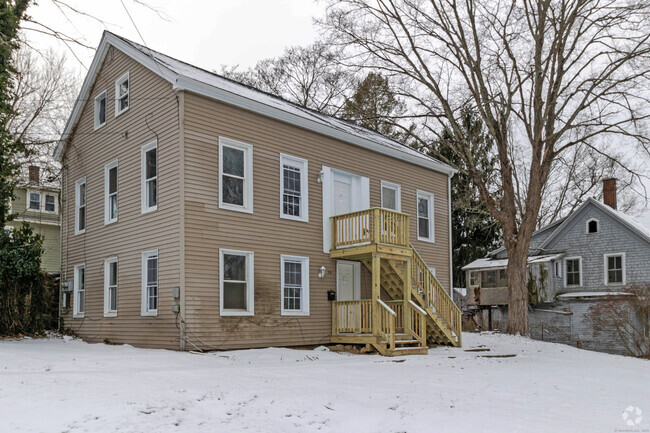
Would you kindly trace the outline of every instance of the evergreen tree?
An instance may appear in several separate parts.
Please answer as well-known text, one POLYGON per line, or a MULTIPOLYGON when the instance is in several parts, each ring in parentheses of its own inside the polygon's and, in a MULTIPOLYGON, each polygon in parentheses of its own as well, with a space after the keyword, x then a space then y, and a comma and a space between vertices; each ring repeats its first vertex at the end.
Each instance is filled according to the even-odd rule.
MULTIPOLYGON (((485 256, 500 245, 501 235, 500 225, 489 213, 485 205, 480 198, 478 188, 470 177, 464 172, 462 159, 452 151, 451 142, 453 135, 447 130, 443 130, 442 139, 429 149, 430 155, 462 169, 452 177, 451 186, 452 208, 452 239, 453 277, 454 287, 466 287, 465 274, 461 268, 472 261, 485 256)), ((472 141, 472 148, 478 149, 473 156, 474 161, 485 177, 484 181, 488 184, 495 185, 497 161, 492 149, 493 143, 484 132, 482 123, 476 114, 467 108, 462 115, 462 126, 472 141)))

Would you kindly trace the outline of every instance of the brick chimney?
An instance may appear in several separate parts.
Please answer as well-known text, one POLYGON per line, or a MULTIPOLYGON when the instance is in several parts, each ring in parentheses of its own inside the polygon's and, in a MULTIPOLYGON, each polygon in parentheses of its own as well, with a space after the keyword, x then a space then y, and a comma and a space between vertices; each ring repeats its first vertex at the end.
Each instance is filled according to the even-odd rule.
POLYGON ((603 200, 604 204, 609 206, 614 209, 617 209, 617 197, 616 182, 617 182, 616 178, 608 178, 603 180, 603 200))
POLYGON ((29 183, 39 184, 40 178, 40 167, 31 165, 28 169, 29 169, 29 173, 28 177, 29 183))

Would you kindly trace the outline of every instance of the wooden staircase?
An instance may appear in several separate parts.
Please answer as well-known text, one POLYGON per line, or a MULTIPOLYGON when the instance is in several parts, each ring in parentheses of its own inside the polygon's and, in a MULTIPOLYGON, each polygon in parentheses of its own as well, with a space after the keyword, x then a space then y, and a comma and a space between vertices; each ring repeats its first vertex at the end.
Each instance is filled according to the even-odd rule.
POLYGON ((336 301, 332 303, 332 342, 365 344, 373 345, 382 355, 393 356, 427 353, 429 344, 446 345, 460 347, 462 343, 461 328, 461 312, 409 241, 409 222, 408 215, 384 209, 373 208, 368 210, 332 217, 332 246, 330 257, 361 261, 372 274, 372 299, 353 301, 336 301), (381 300, 381 289, 392 299, 385 302, 381 300))

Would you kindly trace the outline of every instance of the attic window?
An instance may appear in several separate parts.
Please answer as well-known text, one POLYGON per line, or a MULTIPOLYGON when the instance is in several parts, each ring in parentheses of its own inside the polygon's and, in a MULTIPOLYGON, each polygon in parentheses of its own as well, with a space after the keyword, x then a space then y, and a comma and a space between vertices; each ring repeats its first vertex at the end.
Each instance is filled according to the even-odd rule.
POLYGON ((96 130, 106 124, 106 95, 108 94, 104 91, 98 95, 94 100, 94 129, 96 130))
POLYGON ((598 233, 599 231, 599 221, 596 219, 591 219, 587 221, 587 233, 589 234, 594 233, 598 233))
POLYGON ((128 72, 121 76, 115 83, 115 115, 116 117, 128 110, 129 106, 129 90, 130 90, 129 73, 128 72))

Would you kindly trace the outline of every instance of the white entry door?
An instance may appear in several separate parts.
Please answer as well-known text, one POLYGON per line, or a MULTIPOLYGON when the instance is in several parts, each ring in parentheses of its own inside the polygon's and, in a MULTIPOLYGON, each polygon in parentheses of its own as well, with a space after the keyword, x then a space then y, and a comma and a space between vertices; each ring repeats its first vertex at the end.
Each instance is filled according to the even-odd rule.
POLYGON ((337 263, 337 301, 360 300, 360 262, 355 262, 339 260, 337 263))
POLYGON ((348 174, 336 171, 338 172, 334 172, 333 180, 334 184, 333 211, 333 216, 349 213, 353 211, 353 207, 352 198, 353 194, 352 187, 352 177, 348 174))

